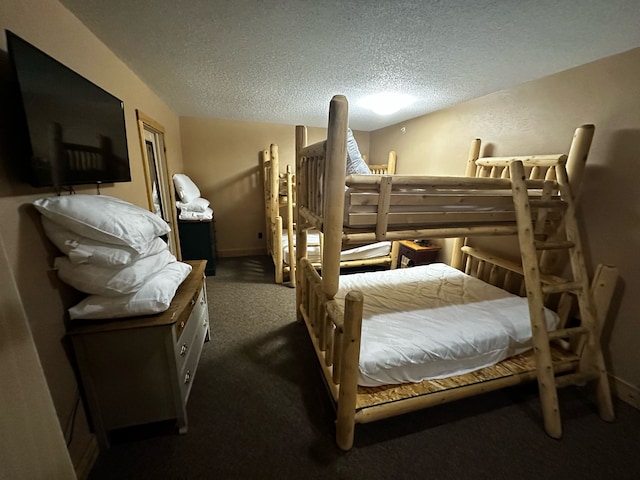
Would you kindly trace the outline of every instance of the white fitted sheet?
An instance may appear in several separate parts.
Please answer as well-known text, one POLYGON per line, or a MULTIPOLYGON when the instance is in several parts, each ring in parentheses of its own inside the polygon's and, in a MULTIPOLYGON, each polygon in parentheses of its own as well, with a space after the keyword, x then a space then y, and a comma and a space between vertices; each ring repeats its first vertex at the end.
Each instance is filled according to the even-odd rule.
MULTIPOLYGON (((342 251, 340 258, 341 261, 350 261, 368 259, 389 256, 391 249, 391 242, 387 241, 383 241, 357 247, 342 251)), ((315 232, 309 232, 307 236, 307 258, 313 263, 321 263, 320 239, 319 233, 315 232)), ((289 248, 288 241, 288 236, 285 230, 282 237, 283 251, 283 261, 288 265, 289 248)))
MULTIPOLYGON (((445 264, 436 263, 417 267, 340 276, 340 289, 335 298, 342 301, 349 290, 360 290, 365 295, 360 355, 359 385, 374 386, 389 384, 411 383, 463 374, 491 365, 530 348, 531 330, 526 298, 519 297, 461 272, 445 264)), ((557 327, 558 317, 553 311, 546 310, 547 327, 551 331, 557 327)))

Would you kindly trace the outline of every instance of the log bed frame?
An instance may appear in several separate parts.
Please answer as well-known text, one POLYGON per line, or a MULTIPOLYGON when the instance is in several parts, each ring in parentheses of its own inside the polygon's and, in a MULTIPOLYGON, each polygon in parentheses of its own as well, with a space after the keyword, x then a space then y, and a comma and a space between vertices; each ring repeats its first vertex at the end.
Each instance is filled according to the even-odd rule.
MULTIPOLYGON (((268 253, 274 262, 275 272, 275 283, 282 284, 288 275, 290 286, 295 287, 295 268, 296 262, 295 249, 289 248, 287 258, 284 258, 283 245, 283 238, 285 230, 289 245, 295 245, 295 229, 294 214, 296 193, 295 184, 295 177, 291 165, 287 165, 285 173, 280 172, 278 144, 271 144, 269 149, 265 149, 261 152, 265 205, 266 240, 268 253), (281 209, 285 209, 286 213, 282 214, 281 209)), ((377 266, 395 268, 397 262, 398 244, 393 241, 391 251, 387 255, 364 259, 346 260, 340 261, 340 268, 348 268, 377 266)), ((373 174, 394 174, 397 162, 396 151, 390 151, 387 164, 370 164, 369 168, 373 174)), ((320 268, 320 262, 313 262, 314 268, 320 268)))
POLYGON ((472 142, 466 177, 444 177, 365 175, 345 176, 346 138, 348 107, 345 96, 335 96, 330 104, 327 140, 307 147, 305 126, 296 127, 298 237, 297 242, 297 318, 307 327, 336 410, 336 441, 340 449, 348 450, 353 446, 355 424, 373 421, 529 381, 538 381, 545 430, 552 438, 561 438, 562 431, 556 387, 594 383, 601 418, 612 422, 614 414, 599 337, 617 277, 616 267, 599 265, 590 284, 588 278, 579 235, 573 196, 568 180, 579 186, 594 130, 590 124, 576 130, 569 154, 478 159, 479 141, 472 142), (349 292, 343 305, 334 300, 339 284, 339 253, 342 246, 353 242, 411 238, 447 238, 456 238, 452 266, 528 299, 533 338, 531 351, 469 374, 418 383, 365 388, 357 385, 363 300, 361 291, 349 292), (517 235, 522 263, 505 260, 466 245, 466 238, 476 235, 517 235), (345 198, 357 201, 359 191, 375 198, 376 211, 357 228, 343 225, 352 205, 345 205, 345 198), (322 275, 304 258, 307 228, 324 232, 322 275), (557 311, 562 322, 556 331, 547 332, 544 321, 543 304, 557 311), (453 213, 444 210, 445 205, 475 204, 482 206, 493 205, 494 209, 453 213), (426 208, 423 214, 402 215, 392 208, 412 201, 426 208), (550 253, 569 254, 570 280, 556 274, 567 266, 550 253), (569 319, 580 319, 579 327, 570 326, 569 319), (345 183, 352 193, 345 195, 345 183))

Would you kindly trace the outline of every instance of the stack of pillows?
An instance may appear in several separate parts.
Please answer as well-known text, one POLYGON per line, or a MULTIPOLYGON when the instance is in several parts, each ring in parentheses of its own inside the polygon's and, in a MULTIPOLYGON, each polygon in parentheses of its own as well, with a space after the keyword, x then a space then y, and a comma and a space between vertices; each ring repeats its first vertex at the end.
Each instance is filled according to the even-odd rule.
POLYGON ((191 265, 177 261, 162 237, 171 230, 163 219, 151 212, 119 199, 104 195, 72 195, 42 198, 33 202, 35 207, 42 215, 41 220, 46 235, 64 255, 54 259, 54 266, 60 279, 78 290, 90 295, 68 311, 71 319, 98 319, 117 318, 158 313, 167 310, 178 287, 190 273, 191 265))
POLYGON ((179 199, 175 202, 179 210, 179 220, 211 220, 213 217, 213 211, 209 206, 211 202, 201 197, 201 193, 199 189, 191 179, 186 174, 174 174, 173 179, 176 192, 179 199))

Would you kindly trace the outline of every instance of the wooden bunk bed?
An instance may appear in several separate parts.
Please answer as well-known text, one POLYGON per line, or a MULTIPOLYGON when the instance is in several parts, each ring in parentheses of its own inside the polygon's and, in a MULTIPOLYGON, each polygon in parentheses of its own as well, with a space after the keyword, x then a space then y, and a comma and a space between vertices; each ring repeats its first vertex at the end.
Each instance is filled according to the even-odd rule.
MULTIPOLYGON (((557 439, 563 434, 556 388, 568 385, 594 384, 601 418, 612 422, 614 414, 599 336, 617 276, 615 267, 599 266, 590 285, 587 273, 576 218, 574 201, 568 178, 578 186, 594 131, 591 125, 577 129, 569 154, 498 158, 478 158, 479 141, 472 142, 466 177, 446 177, 354 175, 345 178, 345 136, 348 113, 347 98, 338 95, 331 100, 327 140, 307 147, 304 126, 296 130, 298 235, 297 317, 306 324, 336 409, 336 444, 346 451, 353 446, 355 424, 369 422, 533 380, 538 382, 546 433, 557 439), (367 309, 384 302, 360 287, 353 275, 340 277, 338 254, 344 243, 387 239, 455 237, 461 253, 454 253, 453 266, 463 270, 464 282, 484 280, 516 294, 511 297, 524 303, 524 316, 530 337, 523 343, 525 350, 489 366, 452 376, 404 383, 361 386, 362 329, 372 321, 367 309), (522 263, 504 260, 466 245, 466 239, 476 235, 515 235, 518 239, 522 263), (304 257, 306 230, 313 228, 325 232, 322 277, 304 257), (571 278, 565 279, 556 274, 565 264, 545 254, 552 252, 568 253, 571 278), (548 331, 549 317, 556 317, 555 329, 548 331)), ((400 287, 402 275, 433 266, 360 274, 370 282, 394 274, 382 284, 385 292, 400 287)))
MULTIPOLYGON (((262 151, 261 157, 264 185, 266 236, 268 253, 272 258, 275 268, 275 283, 283 283, 288 276, 290 286, 295 287, 295 248, 289 247, 296 244, 294 213, 296 193, 295 178, 291 165, 287 165, 285 173, 280 172, 278 145, 271 143, 270 148, 262 151)), ((349 268, 378 266, 383 267, 396 268, 398 247, 395 242, 375 241, 353 246, 341 252, 340 268, 349 268)), ((369 165, 371 172, 379 174, 394 174, 397 160, 396 151, 390 151, 387 164, 369 165)), ((309 257, 315 268, 320 268, 321 263, 320 259, 323 246, 323 238, 319 232, 313 232, 313 252, 309 257)))

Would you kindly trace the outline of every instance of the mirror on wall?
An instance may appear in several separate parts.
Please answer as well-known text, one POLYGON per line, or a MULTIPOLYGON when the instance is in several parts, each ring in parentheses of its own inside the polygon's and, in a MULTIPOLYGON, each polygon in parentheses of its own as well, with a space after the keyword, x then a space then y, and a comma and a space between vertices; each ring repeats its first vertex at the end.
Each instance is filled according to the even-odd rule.
POLYGON ((144 165, 145 177, 149 210, 161 217, 170 225, 171 231, 167 236, 167 240, 170 250, 177 258, 181 258, 179 240, 177 236, 178 229, 177 225, 174 195, 172 195, 173 183, 168 171, 164 140, 164 128, 159 124, 139 111, 136 111, 138 120, 139 133, 144 165))

